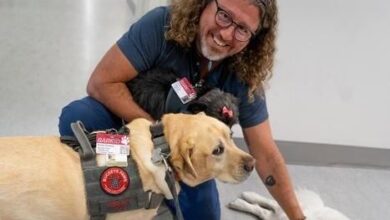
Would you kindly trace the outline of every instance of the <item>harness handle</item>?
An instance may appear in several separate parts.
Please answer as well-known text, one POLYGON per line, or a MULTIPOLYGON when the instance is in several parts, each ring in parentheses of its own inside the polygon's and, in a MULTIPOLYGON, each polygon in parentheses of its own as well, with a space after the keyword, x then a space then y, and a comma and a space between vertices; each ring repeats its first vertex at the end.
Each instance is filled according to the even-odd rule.
POLYGON ((95 154, 87 136, 85 133, 86 129, 85 128, 81 121, 77 121, 72 123, 71 124, 71 128, 80 145, 80 156, 82 160, 86 161, 91 160, 95 158, 95 154))

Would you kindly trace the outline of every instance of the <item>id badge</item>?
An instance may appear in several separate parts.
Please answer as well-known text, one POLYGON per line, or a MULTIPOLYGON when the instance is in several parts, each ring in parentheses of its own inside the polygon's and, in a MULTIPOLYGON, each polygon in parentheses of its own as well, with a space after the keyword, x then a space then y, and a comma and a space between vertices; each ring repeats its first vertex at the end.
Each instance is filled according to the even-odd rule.
POLYGON ((173 89, 180 99, 183 104, 185 104, 195 99, 197 95, 195 89, 186 77, 183 78, 173 83, 172 86, 173 89))
POLYGON ((129 154, 129 143, 127 135, 114 134, 100 133, 96 133, 96 152, 99 157, 104 160, 103 165, 108 166, 127 166, 127 157, 129 154))

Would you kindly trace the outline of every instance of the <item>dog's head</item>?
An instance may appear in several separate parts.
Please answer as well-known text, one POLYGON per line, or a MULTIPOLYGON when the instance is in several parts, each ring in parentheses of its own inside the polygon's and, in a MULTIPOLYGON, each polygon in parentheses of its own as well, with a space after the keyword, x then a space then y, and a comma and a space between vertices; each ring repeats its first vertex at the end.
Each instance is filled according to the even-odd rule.
POLYGON ((195 115, 183 114, 167 114, 163 116, 162 121, 164 125, 164 132, 168 143, 171 149, 171 164, 180 179, 191 187, 213 178, 216 178, 222 181, 232 183, 238 183, 244 181, 249 175, 253 169, 255 161, 252 156, 238 148, 233 141, 230 130, 225 124, 214 118, 206 116, 203 112, 195 115))
POLYGON ((231 127, 238 122, 238 99, 231 94, 223 91, 217 88, 214 88, 202 95, 197 99, 193 101, 188 105, 187 110, 192 113, 195 114, 199 112, 204 112, 210 116, 218 119, 226 124, 231 127))

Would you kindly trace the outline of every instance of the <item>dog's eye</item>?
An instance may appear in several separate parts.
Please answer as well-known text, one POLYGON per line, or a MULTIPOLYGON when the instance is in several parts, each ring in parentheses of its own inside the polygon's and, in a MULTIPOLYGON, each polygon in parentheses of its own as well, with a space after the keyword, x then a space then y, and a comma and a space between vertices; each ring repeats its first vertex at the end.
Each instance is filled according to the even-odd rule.
POLYGON ((216 148, 214 149, 212 153, 213 155, 217 155, 217 156, 222 154, 224 152, 224 148, 221 144, 216 148))

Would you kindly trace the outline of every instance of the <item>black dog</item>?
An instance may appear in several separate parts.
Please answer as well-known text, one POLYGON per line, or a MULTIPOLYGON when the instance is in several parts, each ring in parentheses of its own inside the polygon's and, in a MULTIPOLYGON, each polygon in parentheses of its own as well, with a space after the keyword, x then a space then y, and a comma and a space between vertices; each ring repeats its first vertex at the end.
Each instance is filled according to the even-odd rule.
POLYGON ((126 83, 136 103, 152 116, 154 119, 159 120, 164 113, 173 112, 173 113, 182 112, 187 112, 195 114, 201 111, 205 112, 208 115, 219 119, 230 127, 238 122, 238 102, 237 98, 230 94, 222 91, 216 88, 211 88, 207 86, 203 86, 195 89, 197 93, 197 98, 184 106, 175 93, 174 98, 171 97, 173 92, 170 85, 179 79, 173 71, 160 69, 154 69, 147 72, 139 74, 137 77, 126 83), (173 108, 171 103, 175 103, 173 108), (168 95, 170 98, 167 100, 168 95))

